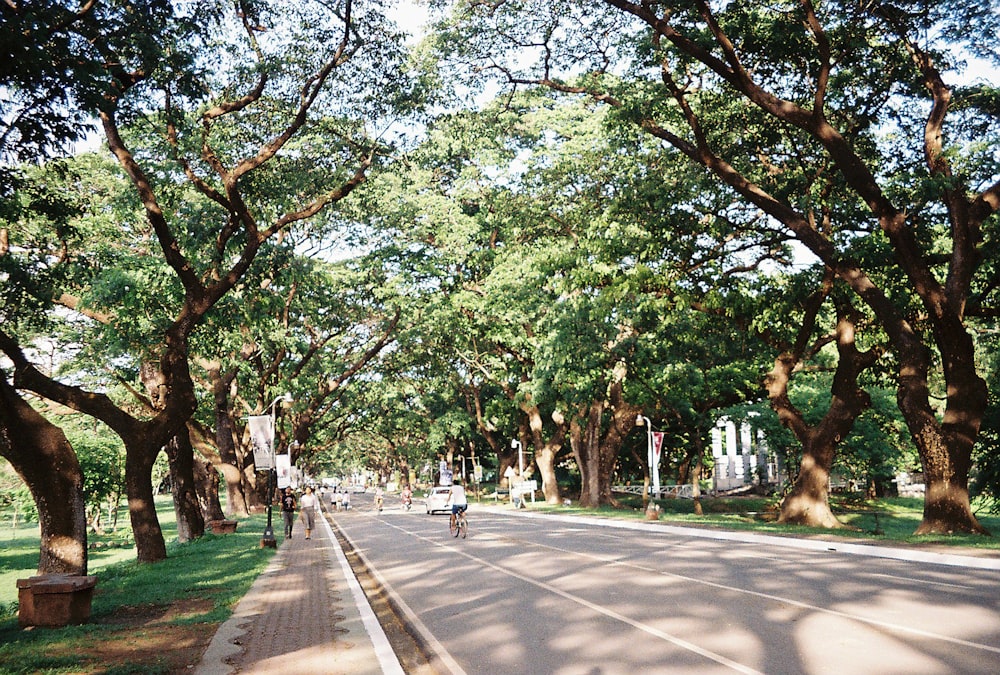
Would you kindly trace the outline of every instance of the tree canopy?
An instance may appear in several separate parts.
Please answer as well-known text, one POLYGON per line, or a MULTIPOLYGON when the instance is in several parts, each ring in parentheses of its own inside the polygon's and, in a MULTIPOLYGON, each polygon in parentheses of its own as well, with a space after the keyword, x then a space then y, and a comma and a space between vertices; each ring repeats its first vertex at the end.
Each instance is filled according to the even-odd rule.
MULTIPOLYGON (((993 82, 960 77, 972 57, 997 65, 995 7, 965 1, 885 3, 537 2, 430 2, 436 21, 412 48, 381 2, 179 3, 4 3, 0 76, 0 311, 1 385, 20 415, 0 419, 7 436, 34 415, 19 402, 43 397, 102 421, 124 441, 126 485, 142 561, 166 555, 151 506, 153 461, 167 449, 185 531, 198 536, 207 465, 223 474, 229 512, 240 514, 269 499, 253 465, 245 419, 288 391, 295 402, 282 411, 278 443, 309 475, 367 467, 383 481, 475 455, 501 474, 516 463, 511 438, 527 447, 547 500, 560 504, 567 490, 585 504, 614 504, 614 480, 650 480, 639 417, 666 433, 669 472, 700 487, 712 465, 709 438, 720 416, 755 417, 794 468, 781 518, 836 527, 825 501, 832 471, 846 469, 879 491, 918 458, 928 489, 921 532, 982 531, 971 508, 970 488, 995 495, 995 321, 999 269, 994 254, 1000 193, 997 91, 993 82), (55 159, 96 120, 107 146, 99 152, 55 159)), ((70 455, 74 444, 53 431, 39 446, 70 455)), ((93 446, 83 472, 107 450, 93 446)))

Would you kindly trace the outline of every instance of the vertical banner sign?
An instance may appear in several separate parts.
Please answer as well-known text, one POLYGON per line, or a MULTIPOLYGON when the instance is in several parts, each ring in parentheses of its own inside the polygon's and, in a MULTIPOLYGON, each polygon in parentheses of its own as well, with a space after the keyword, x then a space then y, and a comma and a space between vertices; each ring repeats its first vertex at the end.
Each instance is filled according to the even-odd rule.
POLYGON ((277 471, 277 486, 279 490, 291 486, 291 467, 290 454, 279 454, 275 456, 275 467, 277 471))
POLYGON ((248 426, 250 433, 254 458, 254 463, 257 470, 267 470, 273 468, 272 462, 273 452, 273 433, 271 419, 269 415, 248 416, 248 426))
POLYGON ((652 432, 653 442, 654 466, 658 466, 660 459, 661 450, 665 434, 665 432, 652 432))
POLYGON ((664 432, 652 432, 651 437, 653 449, 653 454, 651 470, 653 481, 652 489, 654 494, 659 498, 660 492, 660 480, 659 467, 662 444, 663 444, 664 432))

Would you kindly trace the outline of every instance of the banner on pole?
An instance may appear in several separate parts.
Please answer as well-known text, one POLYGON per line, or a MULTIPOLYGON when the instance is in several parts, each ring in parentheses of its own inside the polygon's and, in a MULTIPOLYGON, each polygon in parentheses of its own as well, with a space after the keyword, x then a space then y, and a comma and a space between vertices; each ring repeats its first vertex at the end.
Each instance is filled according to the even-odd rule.
POLYGON ((253 452, 255 469, 260 470, 267 470, 273 468, 272 460, 273 454, 273 432, 271 419, 269 415, 248 416, 248 426, 250 434, 253 452))
POLYGON ((277 485, 278 489, 283 489, 291 486, 291 467, 290 454, 279 454, 275 456, 275 465, 277 476, 277 485))
POLYGON ((665 434, 664 432, 652 432, 653 444, 654 464, 659 464, 661 450, 665 434))

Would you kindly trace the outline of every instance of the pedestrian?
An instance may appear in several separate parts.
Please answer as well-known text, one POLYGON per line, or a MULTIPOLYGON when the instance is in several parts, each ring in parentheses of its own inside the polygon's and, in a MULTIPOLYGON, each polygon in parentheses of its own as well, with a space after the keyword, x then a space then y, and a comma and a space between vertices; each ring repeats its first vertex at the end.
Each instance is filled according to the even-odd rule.
POLYGON ((346 512, 350 509, 350 489, 345 487, 341 496, 341 506, 342 510, 346 512))
POLYGON ((311 532, 314 528, 317 503, 317 499, 313 492, 313 488, 307 486, 303 495, 300 501, 300 519, 303 520, 305 528, 305 540, 311 539, 311 532))
POLYGON ((339 511, 340 507, 340 502, 339 487, 335 487, 330 496, 330 507, 335 511, 339 511))
POLYGON ((292 538, 292 533, 297 503, 294 495, 290 487, 285 487, 281 500, 281 507, 284 524, 284 530, 285 538, 289 539, 292 538))

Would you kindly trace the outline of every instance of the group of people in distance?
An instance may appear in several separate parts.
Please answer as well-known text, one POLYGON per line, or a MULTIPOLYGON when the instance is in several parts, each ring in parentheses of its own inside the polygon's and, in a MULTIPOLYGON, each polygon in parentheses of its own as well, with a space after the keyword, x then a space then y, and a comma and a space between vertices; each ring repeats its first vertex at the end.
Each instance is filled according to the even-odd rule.
POLYGON ((351 494, 349 488, 345 487, 335 487, 329 494, 329 506, 335 511, 348 511, 351 507, 351 494))
MULTIPOLYGON (((305 529, 305 539, 309 541, 314 525, 319 502, 311 486, 306 486, 301 498, 297 499, 291 487, 283 488, 281 495, 281 509, 284 525, 284 537, 291 540, 297 511, 299 520, 303 522, 305 529)), ((468 508, 467 496, 463 486, 455 482, 450 488, 447 505, 451 507, 451 519, 453 524, 457 515, 468 508)), ((348 488, 339 489, 335 488, 330 494, 330 507, 337 511, 350 509, 350 493, 348 488)), ((401 494, 403 502, 407 505, 412 496, 411 489, 407 485, 401 494)), ((381 510, 382 487, 376 489, 376 507, 381 510)))

